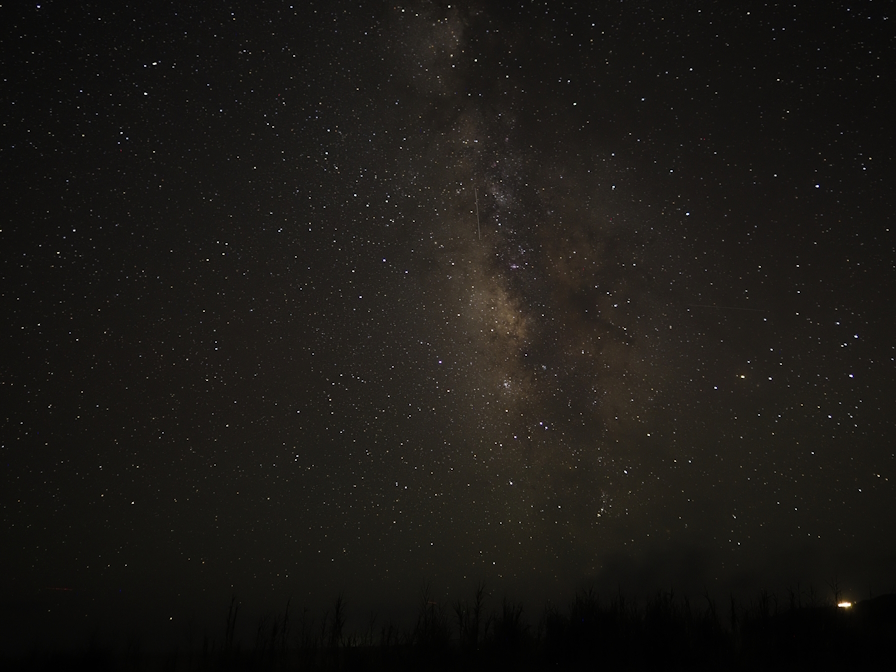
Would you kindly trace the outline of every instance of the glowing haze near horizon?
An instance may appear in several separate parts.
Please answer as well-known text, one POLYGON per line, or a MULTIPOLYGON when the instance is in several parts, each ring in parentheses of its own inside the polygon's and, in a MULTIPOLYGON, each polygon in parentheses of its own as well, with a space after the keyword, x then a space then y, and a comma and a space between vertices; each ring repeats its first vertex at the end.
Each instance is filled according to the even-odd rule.
POLYGON ((561 600, 580 585, 729 590, 833 579, 857 596, 893 588, 894 396, 892 176, 892 18, 873 3, 729 8, 717 3, 473 3, 346 6, 340 3, 84 8, 45 2, 4 23, 3 229, 3 573, 11 605, 45 604, 71 588, 87 606, 127 595, 225 604, 232 591, 247 602, 328 600, 342 590, 359 610, 411 598, 425 580, 440 600, 466 596, 477 581, 524 598, 561 600))

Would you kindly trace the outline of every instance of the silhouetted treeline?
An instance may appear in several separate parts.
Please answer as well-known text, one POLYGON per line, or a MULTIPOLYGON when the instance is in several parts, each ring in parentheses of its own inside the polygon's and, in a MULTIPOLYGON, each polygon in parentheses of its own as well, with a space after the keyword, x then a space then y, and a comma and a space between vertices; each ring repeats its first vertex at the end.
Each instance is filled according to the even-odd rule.
POLYGON ((324 613, 295 612, 288 601, 284 611, 249 624, 241 623, 240 604, 233 598, 219 632, 208 632, 197 646, 173 647, 165 654, 143 654, 138 638, 131 638, 122 648, 102 647, 94 642, 75 652, 33 651, 26 658, 0 660, 3 669, 44 670, 339 670, 526 670, 757 669, 896 669, 896 594, 883 595, 845 608, 816 600, 813 591, 805 604, 800 590, 789 591, 784 600, 763 590, 747 601, 730 600, 723 608, 707 595, 693 601, 669 591, 637 604, 619 593, 603 598, 592 590, 579 592, 564 610, 550 605, 537 614, 526 614, 521 604, 506 598, 496 602, 480 584, 469 598, 449 603, 434 599, 427 587, 422 590, 415 620, 403 628, 370 615, 364 626, 353 632, 346 631, 347 604, 340 595, 324 613), (252 637, 236 636, 238 625, 243 634, 251 624, 252 637))

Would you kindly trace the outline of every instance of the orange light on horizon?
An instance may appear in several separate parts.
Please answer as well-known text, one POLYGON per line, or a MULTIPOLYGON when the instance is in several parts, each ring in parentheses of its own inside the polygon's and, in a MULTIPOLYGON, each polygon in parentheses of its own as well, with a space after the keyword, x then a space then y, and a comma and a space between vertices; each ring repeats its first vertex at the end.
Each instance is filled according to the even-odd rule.
POLYGON ((852 607, 852 603, 848 601, 841 601, 836 605, 840 608, 850 608, 852 607))

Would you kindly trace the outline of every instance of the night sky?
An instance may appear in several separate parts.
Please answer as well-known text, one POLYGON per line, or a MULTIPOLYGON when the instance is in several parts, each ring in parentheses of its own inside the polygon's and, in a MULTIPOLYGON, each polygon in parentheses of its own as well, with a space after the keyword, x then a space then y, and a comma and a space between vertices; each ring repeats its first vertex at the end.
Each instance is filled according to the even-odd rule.
POLYGON ((234 3, 17 3, 2 10, 0 300, 2 304, 0 535, 4 617, 75 599, 83 612, 116 599, 225 606, 233 593, 246 603, 329 601, 341 591, 358 611, 414 599, 424 580, 440 600, 466 596, 479 580, 523 599, 563 599, 589 583, 634 591, 779 588, 811 580, 823 595, 830 580, 859 597, 896 586, 896 360, 894 192, 896 21, 887 2, 692 2, 234 3))

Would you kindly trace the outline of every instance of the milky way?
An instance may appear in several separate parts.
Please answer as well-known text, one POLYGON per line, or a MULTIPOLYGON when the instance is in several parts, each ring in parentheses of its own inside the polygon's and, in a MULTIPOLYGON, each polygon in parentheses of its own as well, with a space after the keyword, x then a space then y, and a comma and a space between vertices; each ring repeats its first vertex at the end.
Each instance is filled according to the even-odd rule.
POLYGON ((513 573, 548 569, 545 558, 576 550, 584 564, 578 571, 596 571, 595 552, 608 543, 600 523, 623 508, 636 506, 640 485, 620 484, 620 476, 641 460, 639 444, 647 441, 650 407, 670 373, 661 362, 662 342, 649 315, 664 298, 650 289, 652 224, 644 208, 616 199, 609 149, 587 158, 569 137, 556 137, 552 129, 578 123, 572 104, 547 123, 536 118, 544 100, 515 75, 495 76, 530 47, 524 39, 492 34, 481 12, 427 8, 397 12, 387 33, 398 78, 415 93, 408 118, 422 120, 420 161, 433 209, 419 224, 420 245, 433 262, 425 280, 445 319, 438 332, 449 393, 439 396, 439 411, 452 426, 443 439, 453 447, 438 458, 442 464, 476 473, 486 483, 489 507, 480 518, 464 517, 464 525, 489 539, 495 526, 508 526, 510 539, 522 539, 537 561, 500 556, 513 573))

